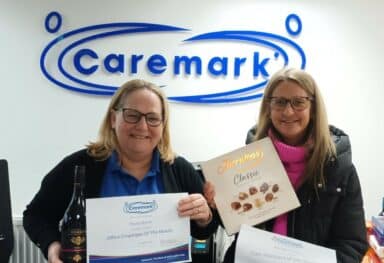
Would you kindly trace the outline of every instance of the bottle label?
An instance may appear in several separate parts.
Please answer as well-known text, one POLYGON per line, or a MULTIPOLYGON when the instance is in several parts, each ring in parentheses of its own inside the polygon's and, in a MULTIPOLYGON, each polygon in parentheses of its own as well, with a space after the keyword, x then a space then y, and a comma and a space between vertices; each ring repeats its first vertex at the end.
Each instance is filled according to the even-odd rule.
POLYGON ((61 256, 62 260, 66 263, 86 263, 86 234, 85 230, 81 229, 70 229, 62 234, 62 243, 61 256))

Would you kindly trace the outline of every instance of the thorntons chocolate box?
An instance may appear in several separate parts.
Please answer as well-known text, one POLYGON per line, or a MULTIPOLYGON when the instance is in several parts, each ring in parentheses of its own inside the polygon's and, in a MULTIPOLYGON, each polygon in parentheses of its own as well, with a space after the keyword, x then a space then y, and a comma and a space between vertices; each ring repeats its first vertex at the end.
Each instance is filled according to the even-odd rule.
POLYGON ((216 193, 215 202, 226 231, 230 235, 239 232, 241 224, 256 225, 300 206, 298 199, 274 147, 269 137, 265 138, 205 162, 201 163, 202 170, 206 180, 210 181, 214 184, 216 193))

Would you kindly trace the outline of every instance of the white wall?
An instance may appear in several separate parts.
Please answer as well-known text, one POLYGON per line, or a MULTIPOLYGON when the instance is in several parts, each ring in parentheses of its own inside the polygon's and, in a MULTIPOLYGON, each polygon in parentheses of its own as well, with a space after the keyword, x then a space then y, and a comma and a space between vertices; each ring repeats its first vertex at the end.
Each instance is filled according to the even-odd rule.
MULTIPOLYGON (((350 135, 353 149, 353 160, 358 170, 363 190, 367 218, 379 212, 384 186, 381 171, 383 141, 380 136, 384 131, 381 115, 383 111, 380 101, 384 94, 380 71, 383 58, 384 32, 381 27, 384 23, 382 12, 384 4, 383 0, 297 1, 246 0, 232 1, 142 1, 125 0, 105 1, 52 1, 0 0, 0 30, 1 34, 0 49, 0 70, 2 78, 0 105, 1 132, 0 137, 0 158, 6 158, 9 162, 13 215, 20 215, 39 187, 42 177, 59 161, 66 155, 82 147, 97 136, 98 127, 108 103, 109 97, 82 95, 59 88, 48 81, 42 74, 39 68, 40 51, 55 37, 45 31, 43 25, 46 15, 55 9, 63 15, 63 31, 89 25, 112 22, 144 22, 174 25, 191 29, 194 34, 224 30, 254 30, 285 35, 284 20, 289 13, 299 14, 303 24, 303 31, 295 41, 304 49, 307 57, 307 69, 318 81, 326 101, 330 122, 346 131, 350 135)), ((247 129, 255 122, 259 108, 259 101, 226 105, 196 105, 177 103, 171 103, 171 130, 174 149, 192 161, 203 161, 243 145, 247 129)), ((164 47, 164 43, 159 43, 155 40, 142 44, 148 48, 164 47)), ((156 82, 156 79, 140 74, 144 78, 156 82)), ((184 84, 194 85, 191 81, 184 84)))

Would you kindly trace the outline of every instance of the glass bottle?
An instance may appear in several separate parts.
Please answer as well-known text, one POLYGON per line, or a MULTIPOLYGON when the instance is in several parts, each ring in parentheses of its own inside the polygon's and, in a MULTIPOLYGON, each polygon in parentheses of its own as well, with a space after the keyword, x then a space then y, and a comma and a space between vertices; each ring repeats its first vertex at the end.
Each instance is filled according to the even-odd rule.
POLYGON ((61 258, 64 263, 86 263, 86 232, 85 197, 84 193, 85 181, 85 166, 75 165, 74 188, 72 197, 67 209, 64 214, 61 225, 61 258))

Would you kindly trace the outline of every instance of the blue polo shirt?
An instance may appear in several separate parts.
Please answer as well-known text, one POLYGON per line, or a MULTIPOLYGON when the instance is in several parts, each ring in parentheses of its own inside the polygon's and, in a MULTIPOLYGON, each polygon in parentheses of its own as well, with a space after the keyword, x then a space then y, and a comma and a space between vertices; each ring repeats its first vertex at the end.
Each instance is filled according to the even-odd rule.
POLYGON ((123 168, 120 164, 117 153, 118 152, 114 151, 109 158, 106 170, 104 175, 103 182, 101 186, 100 197, 108 197, 119 196, 134 195, 151 194, 162 193, 164 188, 163 187, 161 175, 160 170, 160 155, 157 149, 155 149, 152 156, 152 160, 151 164, 150 169, 141 181, 139 181, 125 170, 123 168))

